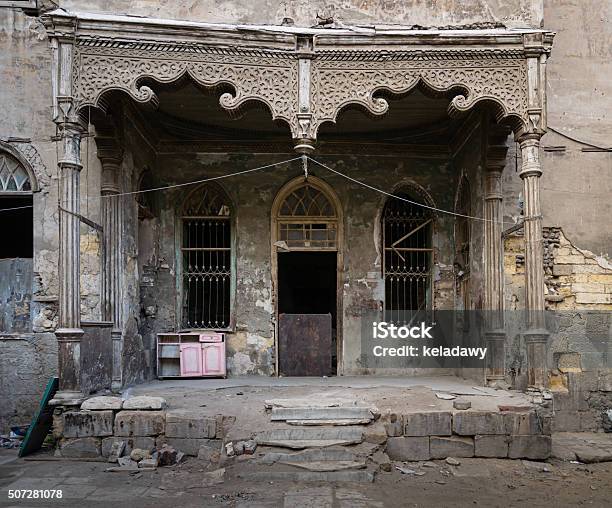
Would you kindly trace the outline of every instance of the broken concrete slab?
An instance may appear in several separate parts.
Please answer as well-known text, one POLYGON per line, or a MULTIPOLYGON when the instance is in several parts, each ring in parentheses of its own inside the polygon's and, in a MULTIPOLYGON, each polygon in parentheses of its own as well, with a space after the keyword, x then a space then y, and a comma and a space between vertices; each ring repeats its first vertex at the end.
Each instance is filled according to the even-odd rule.
POLYGON ((357 456, 351 451, 342 447, 331 447, 320 449, 309 449, 294 453, 267 452, 261 460, 262 463, 269 464, 276 462, 311 462, 334 461, 353 461, 357 460, 357 456))
POLYGON ((166 408, 167 404, 165 399, 161 397, 143 396, 136 396, 126 399, 123 403, 123 409, 128 410, 162 410, 166 408))
POLYGON ((175 438, 215 438, 216 434, 216 418, 204 414, 200 411, 179 409, 166 412, 166 419, 165 436, 175 438))
POLYGON ((115 435, 121 437, 144 436, 156 436, 164 433, 165 427, 165 414, 161 411, 119 411, 115 417, 115 435))
POLYGON ((66 438, 91 437, 103 437, 113 435, 113 411, 70 411, 62 414, 62 436, 66 438))
POLYGON ((404 427, 404 435, 413 437, 433 435, 443 436, 447 436, 451 435, 451 424, 452 418, 450 412, 439 412, 431 412, 409 413, 403 415, 404 427))
POLYGON ((112 396, 96 396, 98 397, 93 397, 86 400, 81 404, 81 410, 89 410, 93 411, 108 410, 119 410, 122 408, 123 402, 121 398, 112 396))
POLYGON ((392 437, 387 440, 386 451, 387 455, 393 460, 410 461, 430 460, 430 437, 392 437))
POLYGON ((292 420, 338 420, 355 419, 371 421, 373 417, 369 407, 319 407, 301 408, 291 407, 287 408, 283 407, 276 407, 272 409, 271 421, 292 420))
POLYGON ((322 472, 304 471, 270 471, 238 473, 238 477, 248 481, 260 482, 277 481, 316 482, 341 482, 370 483, 374 481, 375 477, 375 473, 367 470, 347 470, 343 471, 322 472))
POLYGON ((341 406, 351 407, 355 406, 358 402, 355 398, 340 398, 328 399, 317 394, 314 394, 310 397, 299 397, 288 399, 273 399, 265 400, 264 403, 266 409, 271 409, 276 407, 281 408, 310 408, 333 407, 343 407, 341 406))
POLYGON ((449 457, 474 457, 474 440, 470 437, 463 437, 451 436, 447 437, 441 436, 430 436, 430 458, 437 459, 441 459, 449 457))

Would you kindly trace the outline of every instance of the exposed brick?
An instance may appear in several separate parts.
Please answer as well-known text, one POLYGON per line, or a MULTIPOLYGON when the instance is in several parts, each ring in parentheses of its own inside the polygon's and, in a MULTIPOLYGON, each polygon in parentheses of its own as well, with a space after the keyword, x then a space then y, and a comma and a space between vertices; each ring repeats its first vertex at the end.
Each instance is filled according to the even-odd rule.
POLYGON ((434 435, 441 436, 447 436, 451 435, 451 425, 452 417, 450 412, 422 412, 420 413, 411 413, 403 415, 404 421, 404 435, 413 437, 434 435))
POLYGON ((386 453, 392 460, 409 461, 430 460, 430 442, 429 437, 392 437, 387 440, 386 453))
POLYGON ((567 276, 572 274, 573 270, 572 265, 559 265, 555 264, 553 267, 553 275, 558 277, 559 276, 567 276))
POLYGON ((474 439, 469 437, 461 437, 453 436, 449 437, 439 436, 430 436, 430 456, 434 459, 441 459, 449 457, 474 457, 474 439))
POLYGON ((594 293, 576 293, 576 302, 582 304, 612 304, 612 294, 594 293))

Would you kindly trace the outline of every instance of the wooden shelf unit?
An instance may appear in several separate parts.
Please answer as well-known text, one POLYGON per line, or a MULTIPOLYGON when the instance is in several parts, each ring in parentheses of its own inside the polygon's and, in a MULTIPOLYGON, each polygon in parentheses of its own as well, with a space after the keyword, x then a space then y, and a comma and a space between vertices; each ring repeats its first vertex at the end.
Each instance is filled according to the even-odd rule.
POLYGON ((158 379, 188 377, 226 377, 225 350, 225 339, 224 334, 217 332, 210 332, 163 333, 157 334, 157 375, 158 379))

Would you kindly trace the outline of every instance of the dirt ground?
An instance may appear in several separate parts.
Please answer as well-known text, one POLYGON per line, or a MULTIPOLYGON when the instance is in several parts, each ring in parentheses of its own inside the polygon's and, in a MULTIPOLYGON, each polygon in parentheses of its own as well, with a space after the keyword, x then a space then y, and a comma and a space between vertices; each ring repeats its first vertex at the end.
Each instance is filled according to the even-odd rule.
POLYGON ((442 461, 427 463, 394 464, 424 475, 402 474, 396 469, 389 473, 378 473, 375 483, 313 483, 250 481, 238 480, 237 475, 248 463, 242 461, 227 467, 222 483, 204 487, 206 474, 199 460, 192 458, 179 465, 136 474, 106 472, 107 463, 58 460, 30 460, 16 459, 16 450, 0 450, 0 506, 30 506, 111 507, 129 506, 148 507, 218 507, 261 508, 266 507, 309 508, 424 507, 479 506, 492 507, 523 506, 583 506, 604 507, 611 506, 612 486, 612 462, 586 465, 552 460, 546 464, 516 460, 476 459, 460 459, 459 466, 451 466, 442 461), (8 500, 8 489, 56 489, 62 491, 62 500, 8 500))

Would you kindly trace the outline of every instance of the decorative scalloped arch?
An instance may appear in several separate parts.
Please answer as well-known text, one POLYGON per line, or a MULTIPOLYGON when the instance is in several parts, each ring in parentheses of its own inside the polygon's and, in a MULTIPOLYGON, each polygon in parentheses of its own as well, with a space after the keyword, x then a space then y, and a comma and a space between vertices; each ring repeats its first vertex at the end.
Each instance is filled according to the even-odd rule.
POLYGON ((8 143, 0 140, 0 154, 4 151, 14 158, 24 169, 28 174, 30 181, 31 192, 36 192, 41 190, 41 185, 47 185, 49 181, 49 177, 45 166, 38 152, 34 146, 28 143, 8 143))

